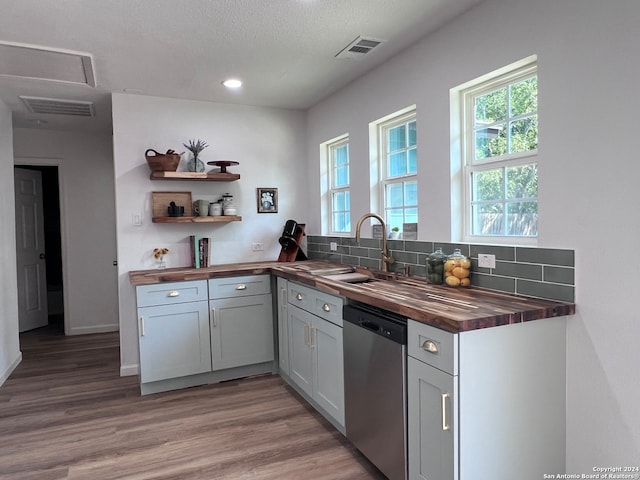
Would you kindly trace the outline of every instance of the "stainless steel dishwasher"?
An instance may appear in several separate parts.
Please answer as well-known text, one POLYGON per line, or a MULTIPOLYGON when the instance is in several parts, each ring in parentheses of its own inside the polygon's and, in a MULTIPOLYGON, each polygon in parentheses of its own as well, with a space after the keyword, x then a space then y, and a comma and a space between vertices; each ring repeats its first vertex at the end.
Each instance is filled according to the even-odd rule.
POLYGON ((347 438, 390 480, 403 480, 407 478, 406 393, 406 368, 407 318, 363 304, 352 303, 343 307, 344 380, 345 388, 345 426, 347 438))

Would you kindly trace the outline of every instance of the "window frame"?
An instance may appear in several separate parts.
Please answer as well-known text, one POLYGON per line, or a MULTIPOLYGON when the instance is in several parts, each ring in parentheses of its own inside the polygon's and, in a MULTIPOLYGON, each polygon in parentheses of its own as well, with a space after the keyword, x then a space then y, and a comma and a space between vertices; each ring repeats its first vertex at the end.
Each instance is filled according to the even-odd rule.
MULTIPOLYGON (((377 123, 377 133, 379 141, 379 151, 380 153, 378 161, 379 167, 379 210, 389 229, 393 226, 388 214, 389 210, 398 210, 399 207, 387 208, 387 186, 395 184, 403 184, 403 203, 402 207, 403 215, 403 223, 406 223, 406 209, 415 209, 417 218, 419 209, 418 192, 418 167, 417 152, 418 148, 417 121, 417 114, 415 106, 410 109, 399 112, 377 123), (391 153, 388 149, 388 131, 400 125, 406 125, 413 122, 416 124, 416 141, 415 145, 416 155, 416 172, 393 176, 388 176, 389 166, 389 154, 391 153), (416 184, 416 201, 415 205, 409 205, 404 202, 404 184, 412 182, 416 184)), ((403 150, 407 151, 411 148, 408 147, 403 150)))
MULTIPOLYGON (((466 85, 459 90, 463 131, 461 137, 461 143, 463 186, 463 241, 473 243, 488 243, 522 245, 537 245, 538 234, 529 236, 515 235, 485 235, 473 233, 473 206, 482 203, 473 201, 473 174, 480 172, 501 169, 505 172, 507 168, 528 165, 535 165, 538 169, 538 148, 524 152, 508 153, 499 156, 475 159, 475 116, 474 99, 478 97, 515 84, 532 77, 538 77, 537 60, 534 58, 483 77, 466 85)), ((512 115, 508 112, 504 122, 508 126, 510 121, 518 119, 519 115, 512 115)), ((502 199, 496 199, 494 203, 510 204, 505 191, 502 199)), ((539 104, 534 114, 539 118, 539 104)), ((539 204, 539 194, 534 201, 539 204)))
POLYGON ((330 235, 347 235, 351 233, 351 170, 350 159, 349 136, 345 135, 326 143, 327 155, 328 189, 328 213, 329 217, 328 224, 330 235), (334 173, 337 169, 335 152, 340 148, 345 146, 347 147, 347 162, 348 182, 344 185, 336 186, 334 173), (336 210, 334 203, 334 195, 337 193, 345 193, 349 194, 349 210, 336 210), (339 212, 344 213, 348 213, 349 217, 349 230, 336 230, 335 220, 334 214, 339 212))

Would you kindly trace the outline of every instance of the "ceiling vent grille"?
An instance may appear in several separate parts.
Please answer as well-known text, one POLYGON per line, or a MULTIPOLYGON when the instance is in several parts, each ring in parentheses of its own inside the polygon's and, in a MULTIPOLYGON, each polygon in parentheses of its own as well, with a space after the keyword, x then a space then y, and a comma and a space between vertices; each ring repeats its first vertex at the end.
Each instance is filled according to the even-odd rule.
POLYGON ((48 98, 25 96, 20 96, 20 98, 30 112, 40 114, 65 115, 71 116, 94 117, 95 113, 93 102, 48 98))
POLYGON ((345 59, 358 59, 365 58, 363 57, 384 42, 382 40, 371 38, 367 38, 359 36, 352 42, 339 52, 335 57, 345 59))

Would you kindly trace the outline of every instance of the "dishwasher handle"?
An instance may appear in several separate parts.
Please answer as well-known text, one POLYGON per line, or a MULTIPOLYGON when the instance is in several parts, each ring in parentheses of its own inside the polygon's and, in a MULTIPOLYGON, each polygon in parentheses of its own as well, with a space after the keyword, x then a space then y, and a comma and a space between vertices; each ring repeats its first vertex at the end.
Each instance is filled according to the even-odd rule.
POLYGON ((378 323, 366 320, 362 320, 359 324, 361 327, 372 331, 376 332, 380 331, 380 326, 378 323))

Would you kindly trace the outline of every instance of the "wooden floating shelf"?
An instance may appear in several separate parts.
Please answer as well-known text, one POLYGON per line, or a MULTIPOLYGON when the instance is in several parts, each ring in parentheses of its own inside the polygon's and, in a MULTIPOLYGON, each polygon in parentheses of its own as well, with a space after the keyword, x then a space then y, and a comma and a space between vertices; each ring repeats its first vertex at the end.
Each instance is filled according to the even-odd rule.
POLYGON ((151 172, 150 179, 153 180, 183 180, 206 181, 227 181, 225 182, 234 181, 240 179, 240 174, 226 173, 188 172, 173 172, 163 171, 151 172))
POLYGON ((243 220, 241 216, 227 215, 220 216, 193 216, 171 217, 152 217, 152 222, 155 223, 226 223, 243 220))

